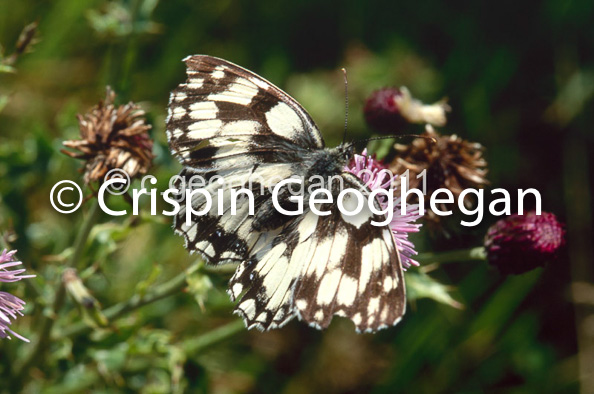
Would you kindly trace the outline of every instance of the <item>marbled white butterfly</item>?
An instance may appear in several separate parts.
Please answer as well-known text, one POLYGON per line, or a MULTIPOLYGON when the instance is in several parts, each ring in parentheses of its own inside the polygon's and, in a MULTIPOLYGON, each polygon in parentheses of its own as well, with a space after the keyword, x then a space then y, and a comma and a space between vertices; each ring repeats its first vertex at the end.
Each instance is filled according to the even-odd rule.
MULTIPOLYGON (((209 264, 239 263, 238 268, 230 280, 228 292, 233 301, 237 301, 236 312, 242 316, 248 328, 254 327, 264 330, 281 327, 295 316, 317 328, 327 328, 335 314, 353 320, 358 331, 372 332, 396 324, 405 312, 405 289, 400 259, 390 228, 371 225, 371 221, 381 222, 385 219, 367 210, 356 216, 344 216, 336 206, 337 189, 332 189, 333 203, 323 204, 329 215, 320 217, 307 208, 300 216, 284 216, 273 207, 269 190, 280 180, 295 176, 306 180, 315 175, 324 177, 339 176, 345 187, 361 190, 368 196, 370 191, 359 178, 343 169, 353 155, 353 144, 342 144, 335 148, 326 148, 318 127, 302 106, 287 94, 258 75, 224 60, 204 55, 195 55, 184 59, 187 66, 187 81, 176 88, 170 96, 167 132, 170 148, 184 166, 179 178, 188 179, 197 174, 207 180, 217 176, 222 177, 226 184, 249 185, 255 196, 255 214, 249 215, 247 204, 238 207, 235 215, 231 215, 228 192, 223 193, 225 207, 222 215, 218 214, 216 200, 207 215, 194 215, 188 226, 184 206, 174 219, 174 230, 185 238, 187 248, 192 252, 199 251, 209 264)), ((199 194, 192 199, 192 207, 198 211, 206 202, 199 194)), ((293 206, 288 193, 281 193, 281 206, 293 206)))

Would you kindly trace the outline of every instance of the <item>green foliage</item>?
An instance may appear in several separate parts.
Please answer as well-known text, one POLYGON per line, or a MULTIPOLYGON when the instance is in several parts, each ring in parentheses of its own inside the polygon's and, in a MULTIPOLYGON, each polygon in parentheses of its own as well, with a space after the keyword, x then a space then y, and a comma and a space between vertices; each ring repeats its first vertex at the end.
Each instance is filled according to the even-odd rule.
MULTIPOLYGON (((337 317, 326 332, 319 332, 296 320, 280 330, 265 333, 246 331, 225 291, 232 269, 206 267, 183 248, 183 240, 172 233, 170 218, 144 215, 114 218, 94 211, 92 198, 77 212, 66 216, 53 210, 48 199, 50 188, 61 179, 72 179, 82 186, 81 163, 60 153, 63 140, 78 138, 77 113, 84 113, 104 96, 106 84, 117 90, 119 103, 135 101, 147 111, 156 157, 152 170, 161 192, 180 167, 168 152, 164 126, 169 91, 185 78, 182 58, 200 52, 222 57, 252 69, 287 90, 310 111, 331 147, 341 141, 344 121, 344 87, 340 67, 347 67, 349 82, 349 139, 362 139, 371 136, 361 112, 368 93, 384 86, 407 86, 418 98, 430 103, 448 95, 453 111, 445 130, 486 145, 492 186, 511 189, 534 187, 541 191, 546 210, 564 212, 590 196, 586 175, 578 191, 562 168, 584 170, 591 140, 594 52, 591 3, 554 0, 539 2, 406 2, 364 1, 341 4, 309 0, 283 3, 271 0, 257 2, 158 0, 0 1, 0 41, 5 49, 0 57, 0 235, 36 278, 11 284, 9 291, 27 301, 25 313, 12 327, 32 342, 0 340, 0 392, 91 393, 234 392, 388 392, 577 391, 579 382, 573 311, 566 296, 571 278, 567 261, 541 272, 505 279, 489 268, 476 248, 492 218, 474 230, 434 234, 424 229, 414 241, 418 251, 427 252, 420 268, 411 267, 405 275, 410 304, 402 323, 375 335, 355 334, 351 323, 337 317), (7 62, 25 25, 38 20, 37 45, 7 62), (66 266, 75 269, 81 283, 73 289, 59 290, 66 266), (582 162, 559 146, 584 147, 582 162), (438 269, 426 272, 430 262, 438 269)), ((579 213, 577 233, 588 234, 589 215, 579 213)), ((113 209, 131 209, 125 198, 113 197, 109 202, 113 209)), ((369 146, 382 155, 391 149, 389 142, 369 146)), ((149 199, 142 200, 141 211, 148 212, 149 199)), ((418 133, 423 127, 411 125, 407 132, 418 133)))
POLYGON ((424 298, 430 298, 438 302, 457 308, 461 308, 462 306, 459 302, 455 301, 449 293, 447 287, 433 279, 424 273, 421 272, 411 273, 406 274, 407 298, 411 302, 417 299, 424 298))

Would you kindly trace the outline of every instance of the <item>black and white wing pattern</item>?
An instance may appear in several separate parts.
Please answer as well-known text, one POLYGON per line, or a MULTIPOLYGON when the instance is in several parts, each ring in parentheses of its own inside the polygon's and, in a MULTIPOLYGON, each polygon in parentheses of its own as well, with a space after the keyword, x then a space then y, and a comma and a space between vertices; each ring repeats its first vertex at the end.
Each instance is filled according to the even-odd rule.
MULTIPOLYGON (((234 185, 237 189, 249 184, 256 195, 256 200, 269 202, 269 198, 257 194, 261 188, 269 188, 279 181, 295 174, 302 165, 302 157, 310 151, 323 148, 324 142, 317 127, 311 118, 296 101, 275 86, 256 75, 234 64, 214 57, 197 55, 185 59, 187 67, 187 81, 176 88, 170 95, 167 123, 167 133, 171 152, 177 156, 185 167, 180 176, 183 185, 190 185, 193 177, 197 174, 211 184, 209 190, 213 196, 219 186, 209 181, 216 176, 223 178, 226 185, 234 185)), ((194 216, 190 226, 185 223, 185 208, 181 210, 175 219, 174 228, 186 238, 186 248, 200 252, 213 264, 246 260, 254 246, 264 244, 265 234, 252 230, 253 219, 245 209, 232 216, 229 209, 222 215, 217 215, 216 204, 211 209, 212 215, 194 216)), ((199 195, 192 202, 192 206, 199 212, 207 201, 199 195)), ((224 200, 229 207, 229 190, 224 200)))
POLYGON ((282 153, 291 153, 291 148, 320 149, 324 147, 324 142, 317 127, 311 118, 297 102, 281 90, 262 78, 236 65, 218 58, 197 55, 184 59, 187 66, 187 82, 178 86, 170 95, 167 123, 167 133, 172 153, 180 158, 183 164, 195 170, 232 169, 249 167, 254 164, 281 163, 282 153))
MULTIPOLYGON (((348 149, 344 146, 328 150, 316 125, 304 109, 291 97, 264 79, 236 65, 214 57, 198 55, 185 58, 188 80, 173 91, 170 98, 167 131, 171 151, 185 165, 179 177, 182 187, 192 185, 191 178, 198 174, 208 182, 203 188, 214 196, 220 186, 213 181, 217 176, 224 180, 225 187, 221 200, 214 198, 211 209, 204 215, 192 215, 188 223, 184 206, 174 220, 174 229, 185 238, 187 248, 192 252, 200 252, 210 264, 239 263, 237 270, 231 279, 228 291, 232 299, 237 301, 236 312, 244 318, 247 326, 265 330, 280 327, 295 316, 318 328, 326 328, 334 315, 351 318, 358 331, 372 332, 396 324, 405 312, 404 280, 398 253, 390 228, 373 226, 370 221, 382 222, 383 218, 366 209, 356 216, 344 216, 334 203, 323 204, 322 208, 330 212, 329 216, 319 216, 307 209, 300 216, 285 216, 272 209, 270 189, 284 178, 318 175, 324 177, 339 176, 347 187, 361 190, 366 197, 370 192, 356 176, 343 171, 348 149), (230 211, 231 190, 248 187, 254 194, 255 215, 248 212, 248 204, 239 205, 235 216, 230 211)), ((198 193, 190 203, 197 212, 205 207, 206 199, 198 193)), ((331 190, 335 201, 339 190, 331 190)))
MULTIPOLYGON (((373 332, 396 324, 405 312, 405 287, 399 258, 390 228, 373 226, 371 220, 380 222, 385 219, 365 209, 355 216, 344 216, 334 204, 324 204, 321 209, 330 211, 330 216, 319 216, 309 211, 286 227, 250 260, 241 263, 230 283, 229 292, 233 300, 239 298, 237 311, 245 320, 248 327, 267 329, 280 327, 296 316, 317 328, 327 328, 334 315, 351 318, 359 332, 373 332)), ((359 179, 348 172, 342 175, 346 188, 359 189, 366 198, 370 192, 359 179)))

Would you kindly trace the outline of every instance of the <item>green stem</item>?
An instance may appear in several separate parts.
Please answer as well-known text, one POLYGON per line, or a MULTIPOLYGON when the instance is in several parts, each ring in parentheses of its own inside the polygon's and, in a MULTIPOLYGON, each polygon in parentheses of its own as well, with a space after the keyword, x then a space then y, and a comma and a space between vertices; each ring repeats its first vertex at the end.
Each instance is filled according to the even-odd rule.
POLYGON ((184 350, 187 356, 192 356, 209 346, 228 338, 239 332, 245 330, 245 323, 241 320, 235 320, 235 321, 215 329, 197 337, 188 339, 182 342, 179 347, 184 350))
POLYGON ((484 247, 481 246, 468 249, 458 250, 436 253, 421 253, 414 258, 421 263, 450 263, 465 262, 479 260, 486 260, 486 252, 484 247))
POLYGON ((203 264, 203 265, 199 267, 199 271, 205 274, 213 274, 226 275, 235 273, 237 269, 238 265, 236 264, 228 264, 217 266, 203 264))
MULTIPOLYGON (((198 337, 179 342, 174 345, 177 348, 182 349, 187 357, 193 357, 201 351, 208 347, 216 344, 242 331, 245 331, 245 324, 240 320, 236 320, 216 328, 198 337)), ((147 355, 130 358, 125 369, 126 372, 135 374, 145 372, 151 368, 160 368, 165 369, 169 368, 169 363, 166 358, 166 354, 162 354, 163 357, 155 357, 155 355, 147 355)))
POLYGON ((89 214, 84 223, 75 241, 73 254, 70 259, 68 265, 70 267, 74 267, 81 268, 81 260, 82 254, 90 233, 93 227, 96 223, 99 217, 101 210, 97 201, 94 201, 93 205, 90 210, 89 214))
MULTIPOLYGON (((63 282, 60 277, 58 286, 51 309, 51 310, 43 314, 38 339, 33 349, 25 359, 20 368, 17 368, 17 378, 20 382, 24 378, 27 372, 34 364, 38 364, 43 361, 45 351, 48 346, 51 332, 54 324, 66 298, 66 290, 63 282)), ((89 213, 84 221, 81 229, 76 238, 73 248, 73 253, 67 264, 64 268, 77 266, 82 256, 90 232, 99 217, 100 210, 98 202, 94 201, 89 213)))
MULTIPOLYGON (((183 272, 166 282, 158 286, 153 290, 143 296, 135 295, 130 299, 112 306, 103 311, 103 315, 111 321, 119 318, 130 312, 157 301, 180 292, 187 285, 186 280, 186 272, 183 272)), ((61 330, 60 334, 52 338, 54 340, 60 340, 66 337, 71 337, 89 332, 93 329, 85 323, 81 321, 61 330)), ((198 269, 206 274, 210 274, 214 273, 225 274, 235 272, 236 266, 232 265, 221 267, 212 267, 201 264, 198 269)))
MULTIPOLYGON (((180 274, 166 282, 158 286, 152 291, 143 296, 135 295, 130 299, 112 306, 103 311, 105 317, 112 321, 121 317, 130 312, 179 292, 186 286, 186 273, 180 273, 180 274)), ((418 255, 417 259, 424 263, 432 263, 437 262, 442 263, 480 260, 485 258, 483 246, 469 249, 438 253, 423 253, 418 255)), ((93 329, 84 322, 78 322, 65 328, 56 336, 51 339, 58 341, 66 337, 71 337, 89 332, 93 329)), ((211 340, 219 335, 228 334, 221 326, 220 331, 216 330, 206 335, 206 339, 203 337, 193 338, 188 344, 191 348, 196 347, 196 351, 209 344, 211 340)), ((212 269, 209 267, 200 267, 205 273, 224 272, 227 270, 221 269, 212 269)), ((244 326, 240 320, 237 327, 230 325, 227 329, 233 332, 237 331, 244 326), (236 331, 233 331, 233 326, 236 331)))
MULTIPOLYGON (((135 295, 128 300, 112 306, 103 311, 104 316, 109 320, 112 321, 125 315, 129 312, 140 308, 143 306, 150 304, 174 294, 179 293, 186 285, 186 275, 184 271, 170 280, 158 286, 152 291, 143 296, 135 295)), ((71 326, 63 329, 57 336, 51 339, 58 341, 66 337, 79 335, 91 331, 93 328, 82 322, 77 322, 71 326)))

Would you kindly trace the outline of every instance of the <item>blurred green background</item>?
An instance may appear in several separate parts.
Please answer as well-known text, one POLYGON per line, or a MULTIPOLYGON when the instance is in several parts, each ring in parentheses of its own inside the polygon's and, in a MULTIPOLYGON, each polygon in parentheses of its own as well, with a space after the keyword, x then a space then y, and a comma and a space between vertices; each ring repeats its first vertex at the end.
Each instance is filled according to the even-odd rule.
MULTIPOLYGON (((15 73, 0 73, 0 230, 29 270, 39 276, 27 282, 0 287, 28 301, 27 314, 12 327, 33 342, 0 341, 0 392, 183 392, 466 392, 499 391, 578 392, 594 392, 592 323, 593 295, 592 209, 593 134, 594 54, 594 3, 588 0, 411 2, 375 1, 329 2, 142 0, 118 1, 88 0, 29 1, 0 0, 0 43, 9 55, 24 25, 39 21, 37 43, 14 64, 15 73), (236 325, 225 290, 229 273, 195 274, 190 291, 181 291, 129 313, 101 330, 71 330, 84 319, 70 298, 56 323, 47 358, 20 377, 14 373, 35 341, 37 327, 53 297, 53 291, 88 208, 70 215, 59 214, 49 205, 49 191, 58 180, 71 179, 82 185, 79 162, 60 153, 62 140, 78 138, 77 113, 83 113, 104 97, 106 84, 115 88, 118 102, 136 101, 146 110, 157 155, 152 170, 162 191, 181 166, 169 155, 164 128, 169 91, 186 78, 182 58, 192 54, 208 54, 228 59, 264 76, 293 95, 313 115, 330 147, 341 141, 344 116, 344 89, 340 68, 348 69, 350 94, 349 131, 353 138, 365 138, 373 134, 363 121, 362 109, 366 96, 379 87, 406 85, 415 96, 429 103, 447 96, 453 109, 442 134, 456 134, 485 145, 491 187, 539 189, 544 207, 567 223, 568 249, 558 264, 520 276, 505 278, 482 261, 443 265, 429 275, 452 288, 451 296, 465 307, 459 310, 427 298, 413 301, 400 325, 373 335, 356 335, 351 323, 337 318, 326 332, 319 332, 295 320, 283 329, 265 333, 245 331, 236 325)), ((104 309, 144 293, 184 271, 194 261, 172 231, 167 217, 102 217, 92 231, 79 268, 80 276, 104 309)), ((435 252, 480 246, 486 228, 496 220, 487 216, 480 227, 431 236, 423 231, 415 240, 419 252, 435 252)), ((410 126, 409 133, 422 132, 422 126, 410 126)))

